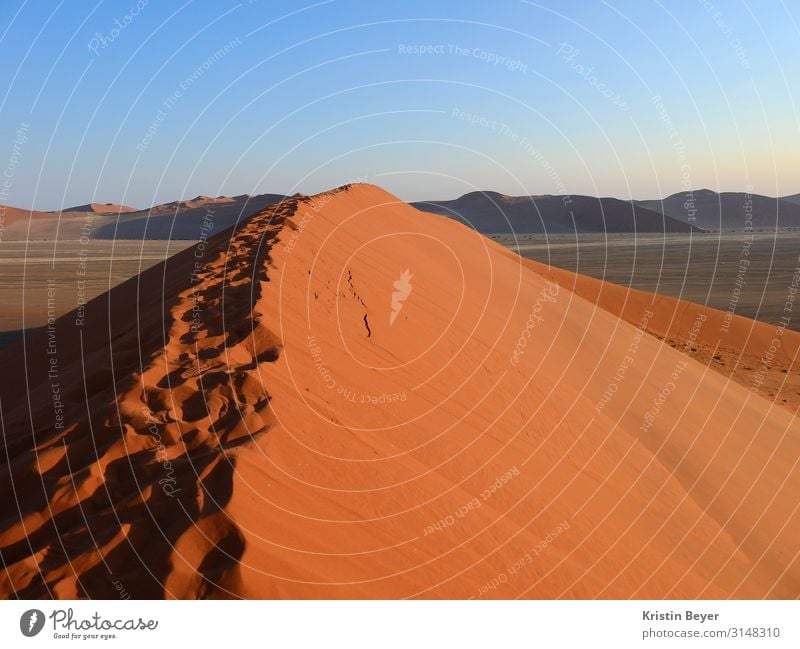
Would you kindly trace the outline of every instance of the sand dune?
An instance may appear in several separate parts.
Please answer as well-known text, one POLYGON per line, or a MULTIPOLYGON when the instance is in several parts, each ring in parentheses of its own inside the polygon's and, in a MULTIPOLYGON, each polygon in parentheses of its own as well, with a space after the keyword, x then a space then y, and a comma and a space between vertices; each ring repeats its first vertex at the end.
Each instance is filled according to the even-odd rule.
POLYGON ((800 405, 800 333, 781 326, 758 321, 672 297, 632 289, 525 259, 526 265, 595 304, 647 332, 745 386, 750 390, 771 399, 796 414, 800 405), (698 320, 703 326, 693 331, 698 320))
POLYGON ((83 205, 58 212, 33 212, 16 208, 0 206, 0 218, 6 212, 4 241, 45 240, 75 241, 85 237, 104 240, 195 240, 204 238, 233 226, 236 222, 279 201, 284 196, 275 194, 262 194, 253 196, 217 197, 199 196, 189 200, 173 201, 141 210, 122 206, 98 204, 83 205))
POLYGON ((209 236, 232 226, 239 221, 281 200, 284 196, 275 194, 262 194, 253 196, 243 195, 232 197, 210 197, 201 195, 189 200, 175 201, 155 206, 148 209, 124 215, 112 222, 103 223, 96 228, 96 237, 102 239, 149 239, 196 240, 209 236))
MULTIPOLYGON (((27 229, 27 222, 31 220, 36 221, 53 216, 48 212, 44 212, 24 209, 6 205, 0 205, 0 224, 4 229, 9 226, 14 225, 21 230, 27 229)), ((5 232, 3 232, 5 238, 5 232)))
MULTIPOLYGON (((790 412, 632 325, 637 312, 598 296, 592 285, 532 264, 451 219, 421 213, 374 186, 355 185, 319 195, 282 201, 239 225, 144 272, 26 341, 0 353, 3 367, 27 367, 26 382, 9 375, 0 384, 4 437, 0 493, 3 499, 0 552, 6 568, 0 591, 6 597, 117 597, 116 582, 134 597, 403 597, 652 598, 797 597, 800 592, 800 515, 798 511, 800 425, 790 412)), ((702 339, 712 315, 699 308, 665 330, 660 309, 648 330, 702 339)))
POLYGON ((110 203, 89 203, 89 204, 73 207, 62 210, 62 212, 75 212, 99 214, 116 214, 133 212, 137 212, 138 209, 132 207, 110 203))

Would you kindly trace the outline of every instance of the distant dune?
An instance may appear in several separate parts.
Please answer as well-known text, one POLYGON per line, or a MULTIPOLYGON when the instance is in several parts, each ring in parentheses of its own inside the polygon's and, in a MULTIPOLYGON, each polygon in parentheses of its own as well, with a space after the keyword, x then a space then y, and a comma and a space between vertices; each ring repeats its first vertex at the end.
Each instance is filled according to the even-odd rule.
POLYGON ((236 222, 281 200, 284 196, 276 194, 262 194, 257 196, 242 195, 234 197, 215 197, 199 196, 191 200, 170 202, 144 210, 123 215, 116 221, 101 224, 95 231, 95 237, 102 239, 155 239, 196 240, 233 226, 236 222))
POLYGON ((139 211, 135 208, 122 205, 116 205, 112 203, 92 203, 84 205, 63 209, 62 212, 77 212, 99 214, 115 214, 133 212, 139 211))
POLYGON ((637 201, 636 204, 665 214, 683 222, 689 222, 689 217, 694 216, 692 223, 705 230, 742 231, 747 228, 771 230, 800 227, 800 205, 790 197, 782 199, 739 192, 727 192, 719 193, 706 189, 674 194, 662 200, 637 201))
POLYGON ((50 213, 23 209, 5 205, 0 205, 0 223, 5 229, 14 224, 20 232, 27 231, 27 222, 30 220, 39 220, 48 218, 52 216, 50 213))
POLYGON ((234 197, 221 196, 215 197, 199 195, 197 197, 187 200, 174 201, 154 206, 148 209, 142 211, 152 214, 171 214, 180 213, 190 210, 209 207, 210 206, 233 205, 241 205, 250 200, 258 199, 258 196, 241 195, 234 197))
POLYGON ((416 208, 454 218, 485 234, 520 234, 539 233, 558 234, 612 232, 689 232, 693 227, 631 203, 612 198, 598 198, 586 196, 508 196, 494 192, 471 192, 455 200, 443 201, 427 201, 412 203, 416 208))
POLYGON ((169 202, 138 211, 133 208, 93 204, 71 208, 60 213, 33 212, 33 220, 28 224, 29 212, 15 208, 6 208, 11 218, 6 218, 5 240, 51 240, 57 238, 61 240, 77 240, 84 235, 97 239, 123 239, 136 240, 149 239, 196 240, 230 227, 238 221, 278 201, 284 196, 275 194, 263 194, 254 196, 216 197, 199 196, 191 200, 169 202), (106 208, 115 210, 111 212, 104 212, 106 208))
MULTIPOLYGON (((795 598, 800 587, 799 422, 787 408, 708 367, 647 332, 667 332, 685 345, 714 343, 719 313, 698 306, 662 307, 663 298, 651 295, 652 321, 641 323, 648 294, 636 294, 630 311, 623 293, 525 260, 452 219, 421 213, 375 186, 355 185, 317 195, 284 200, 133 278, 0 354, 3 367, 27 367, 26 383, 10 372, 0 380, 5 436, 0 462, 0 556, 5 566, 0 597, 118 598, 117 583, 135 598, 249 597, 254 598, 795 598)), ((748 326, 763 345, 762 329, 740 318, 731 332, 732 345, 749 349, 748 326)))

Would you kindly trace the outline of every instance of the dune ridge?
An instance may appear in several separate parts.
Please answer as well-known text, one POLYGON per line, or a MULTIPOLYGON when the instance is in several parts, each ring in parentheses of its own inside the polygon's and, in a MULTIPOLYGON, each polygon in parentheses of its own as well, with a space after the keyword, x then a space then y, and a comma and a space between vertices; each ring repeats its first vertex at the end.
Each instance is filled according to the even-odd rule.
POLYGON ((90 203, 83 205, 62 209, 62 213, 78 212, 83 213, 89 213, 101 215, 110 215, 140 211, 133 207, 111 203, 90 203))
POLYGON ((451 219, 421 213, 375 186, 351 185, 318 195, 286 200, 142 273, 1 354, 3 366, 26 367, 25 382, 7 376, 0 384, 2 420, 0 557, 6 568, 0 588, 5 597, 117 597, 116 582, 134 597, 471 597, 592 598, 796 597, 799 591, 800 518, 796 503, 800 426, 791 414, 572 291, 570 286, 451 219))

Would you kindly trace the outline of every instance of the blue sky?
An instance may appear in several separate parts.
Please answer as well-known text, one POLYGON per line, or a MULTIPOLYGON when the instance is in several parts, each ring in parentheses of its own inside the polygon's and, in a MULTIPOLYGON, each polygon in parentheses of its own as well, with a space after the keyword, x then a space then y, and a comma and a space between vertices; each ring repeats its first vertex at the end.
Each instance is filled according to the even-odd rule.
POLYGON ((12 165, 4 200, 13 205, 47 210, 89 201, 120 202, 138 207, 203 194, 315 192, 358 179, 379 184, 404 199, 450 198, 478 188, 514 194, 573 193, 653 199, 692 186, 780 195, 800 192, 800 7, 797 3, 682 0, 677 2, 625 1, 370 2, 364 1, 157 1, 75 2, 4 0, 0 7, 2 45, 0 166, 12 165))

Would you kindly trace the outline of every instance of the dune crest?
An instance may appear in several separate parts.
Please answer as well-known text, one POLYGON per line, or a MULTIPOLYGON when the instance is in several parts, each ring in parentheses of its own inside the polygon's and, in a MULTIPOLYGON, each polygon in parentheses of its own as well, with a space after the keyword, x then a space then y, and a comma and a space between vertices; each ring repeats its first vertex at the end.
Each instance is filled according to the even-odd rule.
POLYGON ((89 203, 89 204, 67 208, 60 211, 63 213, 77 212, 84 213, 90 213, 104 215, 108 215, 126 213, 139 211, 137 208, 111 203, 89 203))
POLYGON ((572 291, 572 287, 449 218, 421 213, 373 185, 351 185, 318 195, 287 199, 146 271, 0 354, 4 366, 26 366, 26 383, 9 376, 0 383, 4 437, 0 485, 6 517, 0 526, 0 557, 7 568, 0 585, 3 597, 117 597, 119 582, 132 597, 469 597, 589 598, 795 597, 799 586, 800 519, 797 504, 800 425, 791 414, 572 291))

